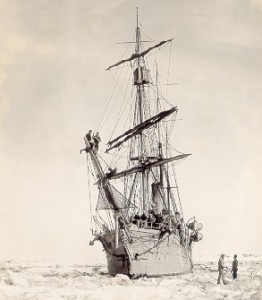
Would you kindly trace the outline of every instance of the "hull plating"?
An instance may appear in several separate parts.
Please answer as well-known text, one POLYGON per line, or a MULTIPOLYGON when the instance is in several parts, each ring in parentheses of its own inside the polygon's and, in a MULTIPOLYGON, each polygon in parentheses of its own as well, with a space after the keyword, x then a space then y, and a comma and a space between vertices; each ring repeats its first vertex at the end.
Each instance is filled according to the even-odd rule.
POLYGON ((143 275, 152 276, 158 276, 180 274, 192 272, 192 267, 191 254, 190 250, 181 244, 179 238, 173 234, 165 234, 160 240, 158 231, 147 229, 138 229, 134 230, 130 230, 130 234, 129 238, 123 230, 120 230, 119 234, 118 247, 116 247, 115 238, 115 232, 113 231, 108 232, 99 238, 105 250, 107 258, 108 272, 110 275, 123 274, 134 277, 143 275))

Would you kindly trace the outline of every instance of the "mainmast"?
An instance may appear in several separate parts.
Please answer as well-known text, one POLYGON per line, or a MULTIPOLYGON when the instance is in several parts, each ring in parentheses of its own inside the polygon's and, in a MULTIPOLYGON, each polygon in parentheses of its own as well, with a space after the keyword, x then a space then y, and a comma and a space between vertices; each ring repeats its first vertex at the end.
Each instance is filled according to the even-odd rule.
MULTIPOLYGON (((156 64, 156 82, 157 100, 157 113, 160 113, 160 106, 159 89, 159 79, 158 68, 158 64, 156 64)), ((159 158, 163 158, 163 152, 161 139, 160 124, 161 123, 157 123, 158 139, 158 150, 159 158)), ((163 173, 162 166, 160 166, 160 184, 162 188, 163 186, 163 173)))
MULTIPOLYGON (((140 125, 143 121, 143 109, 142 105, 143 97, 143 86, 141 70, 141 56, 139 56, 140 50, 141 38, 139 25, 138 10, 138 6, 137 8, 137 18, 136 39, 136 45, 135 52, 137 55, 137 79, 135 83, 137 87, 137 91, 138 111, 138 121, 140 125)), ((146 201, 145 196, 145 171, 143 171, 141 175, 142 201, 142 207, 143 213, 146 209, 145 204, 146 201)), ((143 163, 144 159, 144 151, 143 144, 144 142, 143 137, 143 133, 142 131, 139 135, 140 147, 139 159, 140 163, 143 163)))
MULTIPOLYGON (((150 117, 151 113, 150 111, 146 111, 145 85, 151 83, 149 72, 145 65, 144 57, 153 50, 162 46, 173 40, 171 39, 162 41, 144 50, 142 48, 141 31, 140 33, 138 8, 137 7, 136 24, 136 29, 135 52, 129 57, 121 60, 109 66, 106 70, 109 70, 115 67, 117 67, 127 62, 134 62, 134 85, 136 89, 136 95, 134 121, 133 127, 107 143, 108 146, 106 152, 110 151, 111 149, 118 148, 125 142, 132 138, 134 142, 131 146, 131 151, 135 148, 133 153, 130 152, 130 161, 135 161, 139 162, 132 167, 124 171, 114 174, 111 179, 129 175, 140 172, 140 199, 139 204, 141 212, 147 212, 148 194, 148 190, 149 186, 148 181, 149 169, 156 167, 160 168, 160 182, 163 187, 163 173, 164 169, 161 165, 166 163, 170 160, 163 157, 163 148, 161 140, 159 122, 171 114, 177 111, 177 107, 173 107, 168 110, 161 111, 159 101, 160 99, 157 100, 157 107, 158 113, 150 117), (150 149, 147 148, 151 142, 147 137, 144 131, 154 125, 156 125, 158 129, 158 156, 152 155, 150 149)), ((171 158, 171 161, 183 158, 178 156, 171 158)))

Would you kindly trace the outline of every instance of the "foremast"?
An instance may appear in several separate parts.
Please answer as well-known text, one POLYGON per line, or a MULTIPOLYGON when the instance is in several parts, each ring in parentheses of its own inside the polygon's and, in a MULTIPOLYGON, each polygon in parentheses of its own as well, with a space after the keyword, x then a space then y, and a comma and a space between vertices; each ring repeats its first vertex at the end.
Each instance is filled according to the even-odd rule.
POLYGON ((115 201, 112 190, 110 185, 109 180, 106 176, 102 168, 96 152, 93 147, 92 142, 91 144, 85 136, 84 141, 85 139, 86 148, 82 150, 85 150, 88 155, 89 153, 92 162, 94 166, 94 169, 96 173, 96 178, 97 176, 99 186, 103 189, 107 199, 110 204, 115 212, 118 212, 119 210, 120 209, 115 201))
MULTIPOLYGON (((107 200, 110 205, 113 212, 115 224, 115 249, 119 248, 118 247, 119 235, 119 221, 120 216, 123 223, 125 222, 125 218, 122 216, 121 209, 118 205, 116 201, 108 178, 104 172, 102 168, 99 160, 97 156, 97 152, 95 148, 93 143, 89 141, 87 137, 83 138, 85 139, 86 148, 80 151, 80 153, 84 150, 87 154, 88 155, 89 154, 95 170, 97 179, 98 179, 97 183, 99 187, 100 191, 102 188, 107 200)), ((95 238, 101 238, 99 233, 95 238)))

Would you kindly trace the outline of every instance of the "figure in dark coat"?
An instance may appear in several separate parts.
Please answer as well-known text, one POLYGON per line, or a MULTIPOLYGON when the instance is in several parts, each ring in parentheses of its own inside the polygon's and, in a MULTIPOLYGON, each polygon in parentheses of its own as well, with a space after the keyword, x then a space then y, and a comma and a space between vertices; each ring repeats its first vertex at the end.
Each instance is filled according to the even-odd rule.
POLYGON ((93 140, 92 139, 92 130, 89 130, 87 134, 86 133, 85 138, 86 148, 80 150, 80 155, 84 150, 87 153, 91 148, 92 150, 92 148, 94 144, 93 140), (88 143, 90 145, 87 145, 87 141, 88 143))
POLYGON ((237 277, 238 268, 238 264, 237 255, 235 254, 233 258, 234 258, 233 262, 232 263, 232 268, 231 272, 232 272, 233 279, 236 279, 237 277))
POLYGON ((132 223, 138 225, 136 226, 140 227, 140 221, 141 223, 140 218, 140 216, 138 212, 137 213, 136 215, 135 213, 135 217, 134 215, 132 223))
POLYGON ((159 240, 161 240, 167 232, 168 233, 170 234, 171 232, 169 228, 169 226, 167 222, 165 222, 161 225, 160 229, 159 240))
POLYGON ((93 136, 94 144, 94 148, 96 152, 98 152, 99 146, 100 141, 101 143, 101 139, 98 132, 95 132, 97 133, 93 136))
POLYGON ((141 227, 144 228, 147 226, 147 222, 148 218, 145 213, 143 213, 140 218, 141 220, 141 227))
POLYGON ((86 138, 90 145, 90 149, 93 147, 94 143, 92 136, 92 130, 89 130, 85 137, 86 137, 86 138))
POLYGON ((92 130, 89 130, 87 134, 86 133, 86 138, 90 143, 92 139, 92 130))

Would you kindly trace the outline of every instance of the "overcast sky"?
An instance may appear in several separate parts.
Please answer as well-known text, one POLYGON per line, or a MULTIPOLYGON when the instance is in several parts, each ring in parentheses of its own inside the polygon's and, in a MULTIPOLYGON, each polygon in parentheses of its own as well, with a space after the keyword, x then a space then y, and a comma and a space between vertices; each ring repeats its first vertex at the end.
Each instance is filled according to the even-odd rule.
MULTIPOLYGON (((135 27, 136 6, 139 5, 141 27, 144 32, 157 41, 173 38, 171 79, 180 83, 168 91, 168 101, 178 106, 180 121, 175 131, 176 147, 183 152, 194 154, 178 166, 177 173, 185 218, 196 216, 204 226, 204 240, 194 246, 195 254, 226 253, 261 253, 262 223, 262 189, 261 136, 262 110, 261 91, 262 63, 262 3, 258 0, 197 0, 128 1, 122 0, 101 1, 71 0, 7 0, 0 2, 0 217, 0 259, 63 259, 82 262, 97 255, 88 245, 90 238, 88 191, 85 156, 79 156, 79 149, 83 147, 83 136, 87 130, 97 126, 98 118, 105 106, 108 89, 112 83, 105 68, 117 61, 122 50, 116 43, 128 40, 135 27)), ((107 129, 101 131, 102 140, 107 141, 110 128, 109 123, 107 129)))

